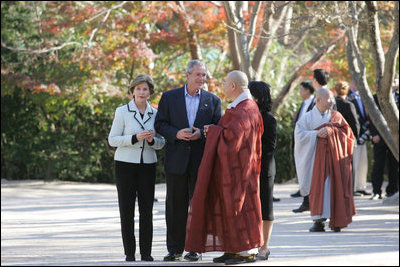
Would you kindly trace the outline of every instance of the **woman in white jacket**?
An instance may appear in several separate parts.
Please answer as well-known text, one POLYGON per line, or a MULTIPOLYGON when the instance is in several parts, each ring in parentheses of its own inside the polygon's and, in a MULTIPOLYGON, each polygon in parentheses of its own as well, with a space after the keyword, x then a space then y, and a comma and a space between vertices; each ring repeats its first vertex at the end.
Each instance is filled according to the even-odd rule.
POLYGON ((112 126, 108 138, 109 144, 113 147, 117 147, 114 157, 115 163, 115 174, 121 223, 121 229, 126 261, 135 261, 136 241, 134 233, 134 222, 135 202, 136 194, 138 198, 139 214, 139 240, 141 260, 148 261, 153 261, 151 254, 153 231, 152 213, 155 187, 157 157, 155 150, 161 149, 166 142, 162 136, 156 135, 154 127, 154 121, 156 116, 157 110, 151 107, 147 101, 150 96, 154 91, 154 86, 153 79, 149 76, 145 74, 139 74, 133 81, 128 90, 129 94, 132 94, 133 98, 129 103, 116 109, 112 126))

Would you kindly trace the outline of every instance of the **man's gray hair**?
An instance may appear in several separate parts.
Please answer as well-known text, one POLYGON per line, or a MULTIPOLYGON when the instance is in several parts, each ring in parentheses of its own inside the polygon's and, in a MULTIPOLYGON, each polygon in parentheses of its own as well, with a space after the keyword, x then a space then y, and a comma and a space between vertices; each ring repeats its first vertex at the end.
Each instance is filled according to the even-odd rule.
POLYGON ((190 60, 187 65, 186 72, 187 73, 191 74, 195 65, 199 65, 205 68, 205 69, 207 73, 207 68, 205 63, 203 61, 196 59, 192 60, 190 60))

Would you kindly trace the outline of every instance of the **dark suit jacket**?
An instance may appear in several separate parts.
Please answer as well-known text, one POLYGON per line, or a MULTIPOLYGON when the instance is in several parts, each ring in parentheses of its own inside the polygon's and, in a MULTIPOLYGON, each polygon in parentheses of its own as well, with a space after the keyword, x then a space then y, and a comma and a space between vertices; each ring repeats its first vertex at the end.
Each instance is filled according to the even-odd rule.
POLYGON ((155 128, 158 133, 165 137, 166 141, 166 150, 164 162, 164 167, 166 172, 172 174, 180 175, 185 173, 188 166, 189 160, 192 162, 196 172, 201 162, 205 144, 205 139, 203 133, 204 129, 204 125, 217 124, 222 115, 222 111, 221 102, 219 98, 213 94, 201 89, 199 106, 194 125, 201 130, 202 136, 200 139, 193 141, 185 141, 177 139, 176 135, 178 131, 189 126, 186 109, 184 87, 182 87, 164 92, 159 103, 158 110, 155 121, 155 128))
POLYGON ((349 90, 348 95, 348 101, 352 102, 356 108, 357 116, 360 125, 360 129, 359 136, 361 136, 368 128, 369 118, 366 112, 365 107, 363 107, 364 116, 362 116, 361 109, 358 104, 354 94, 353 94, 351 90, 349 90))
MULTIPOLYGON (((308 112, 313 109, 313 108, 315 105, 315 100, 316 102, 315 96, 312 101, 309 105, 308 107, 303 107, 308 109, 305 111, 308 112)), ((304 101, 303 101, 297 113, 294 123, 296 124, 296 122, 297 122, 299 118, 300 112, 304 105, 304 101)))
POLYGON ((352 102, 345 100, 339 97, 336 97, 336 101, 337 109, 342 115, 350 126, 356 139, 357 140, 358 140, 360 131, 360 125, 358 119, 358 117, 355 106, 352 102))
MULTIPOLYGON (((377 129, 371 120, 369 129, 370 127, 371 136, 379 135, 380 139, 380 141, 375 145, 386 145, 383 139, 379 133, 377 129)), ((377 95, 375 93, 373 96, 375 102, 378 107, 379 110, 381 110, 377 95)), ((395 99, 395 100, 397 107, 398 109, 399 107, 399 105, 398 94, 395 99)))

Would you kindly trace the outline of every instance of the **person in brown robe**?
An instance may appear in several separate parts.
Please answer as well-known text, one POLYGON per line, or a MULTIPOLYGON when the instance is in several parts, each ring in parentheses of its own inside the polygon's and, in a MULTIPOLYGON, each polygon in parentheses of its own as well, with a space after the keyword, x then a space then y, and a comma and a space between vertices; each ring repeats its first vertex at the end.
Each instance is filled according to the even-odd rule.
POLYGON ((310 207, 310 211, 314 224, 309 230, 312 232, 320 232, 325 231, 324 226, 324 221, 329 218, 329 226, 336 232, 338 232, 352 222, 352 217, 355 213, 355 207, 352 188, 352 162, 353 147, 355 138, 350 126, 339 112, 331 109, 334 102, 332 93, 326 88, 321 88, 317 93, 316 102, 316 106, 297 123, 295 131, 296 143, 295 149, 296 161, 296 168, 298 172, 305 175, 299 176, 300 190, 305 194, 309 194, 310 207), (311 180, 306 178, 311 176, 311 180))
POLYGON ((202 252, 219 251, 225 252, 221 257, 213 258, 214 262, 230 264, 256 261, 255 255, 258 247, 262 246, 264 242, 260 200, 259 195, 259 179, 261 164, 261 137, 263 133, 263 121, 257 105, 251 98, 251 94, 247 88, 248 82, 246 75, 239 71, 233 71, 228 74, 224 84, 224 92, 228 99, 233 100, 218 124, 205 127, 206 139, 205 151, 199 168, 197 184, 190 206, 186 231, 185 250, 202 252))

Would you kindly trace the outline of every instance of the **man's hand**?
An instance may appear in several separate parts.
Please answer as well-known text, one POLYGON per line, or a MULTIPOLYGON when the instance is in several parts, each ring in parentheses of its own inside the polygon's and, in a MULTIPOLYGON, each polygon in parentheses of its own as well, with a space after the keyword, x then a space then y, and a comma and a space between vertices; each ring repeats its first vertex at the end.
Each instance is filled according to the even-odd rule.
POLYGON ((193 126, 192 129, 193 127, 193 132, 190 138, 190 140, 194 141, 195 140, 200 139, 201 135, 201 133, 200 129, 193 126))
POLYGON ((372 141, 375 143, 379 143, 380 141, 380 136, 378 135, 376 135, 372 137, 372 141))
POLYGON ((179 130, 176 135, 177 139, 186 141, 190 141, 192 136, 192 132, 191 129, 187 128, 186 128, 179 130))
POLYGON ((328 137, 328 133, 326 127, 325 127, 321 129, 320 129, 317 134, 318 137, 321 138, 326 138, 328 137))

